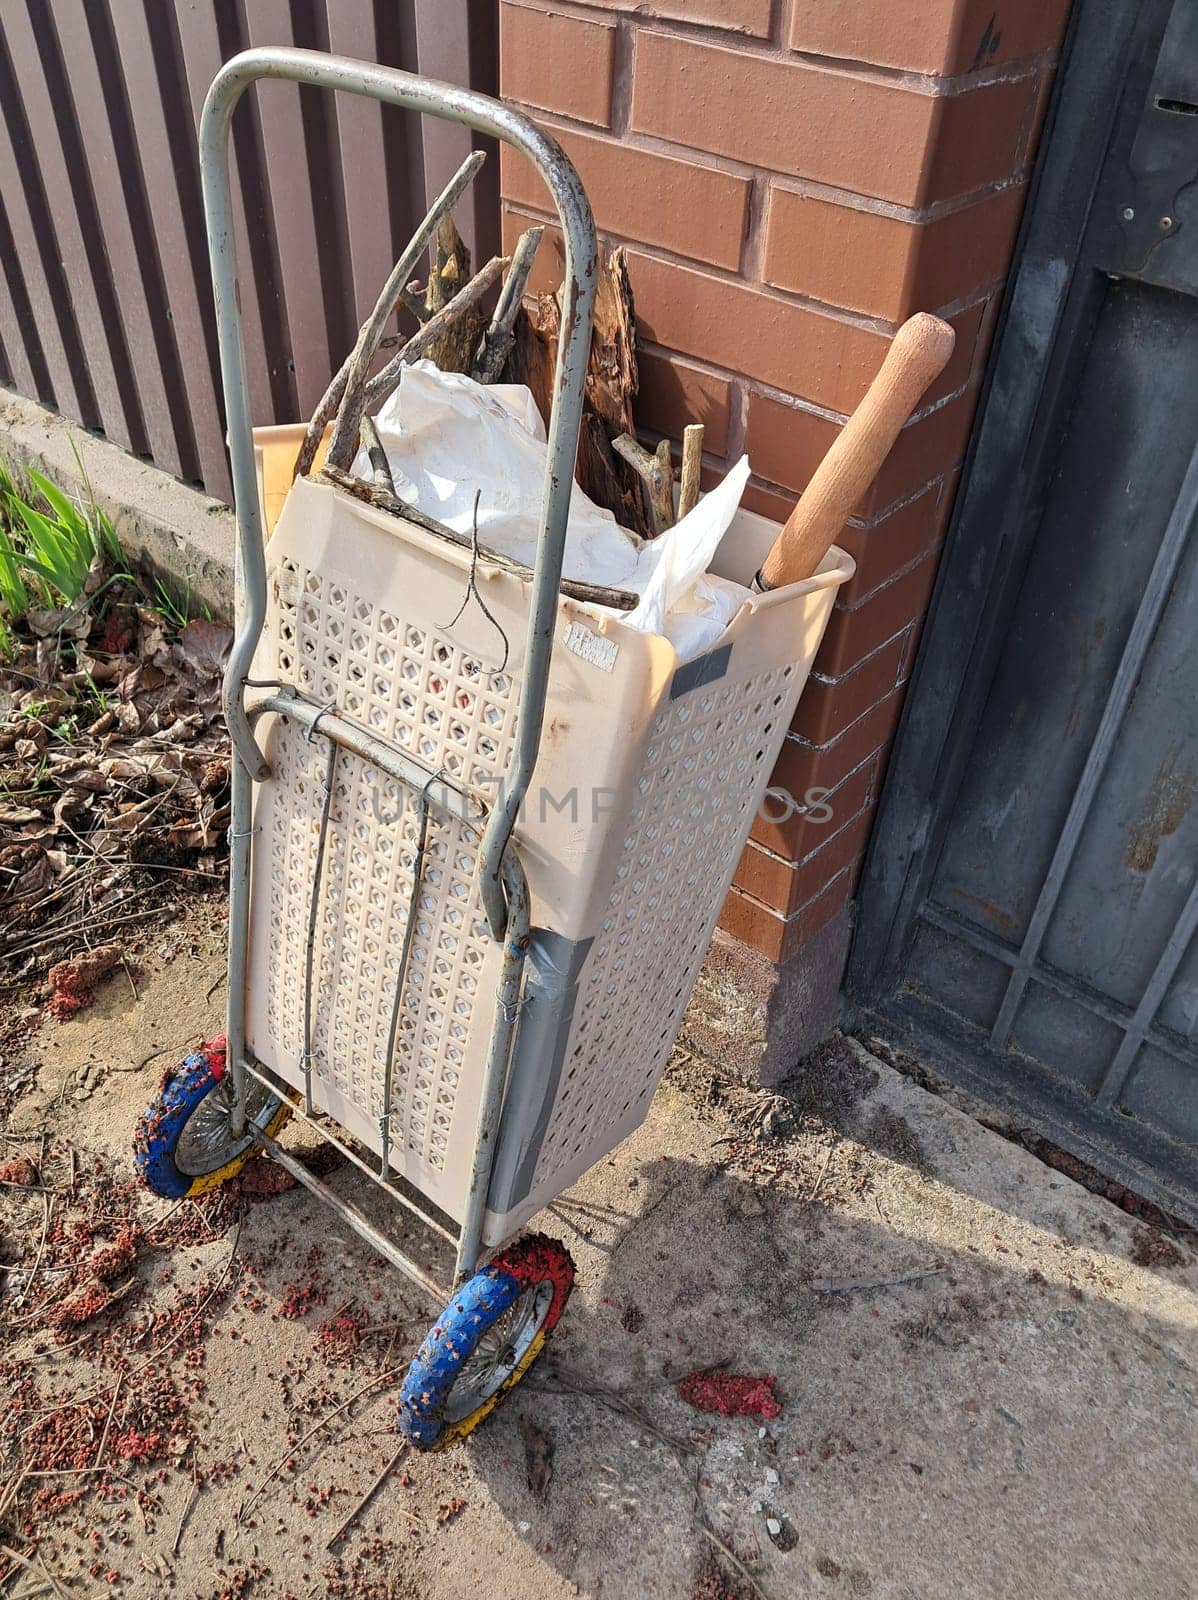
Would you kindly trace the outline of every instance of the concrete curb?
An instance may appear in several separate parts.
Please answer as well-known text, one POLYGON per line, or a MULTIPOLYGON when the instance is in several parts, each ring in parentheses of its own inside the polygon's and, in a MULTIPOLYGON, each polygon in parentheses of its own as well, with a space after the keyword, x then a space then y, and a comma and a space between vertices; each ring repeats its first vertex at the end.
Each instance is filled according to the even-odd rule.
POLYGON ((116 534, 132 562, 165 581, 177 594, 189 585, 192 609, 207 607, 216 617, 231 617, 233 600, 234 517, 229 507, 42 406, 0 386, 0 460, 13 469, 35 468, 72 495, 84 490, 81 461, 97 505, 111 518, 116 534))

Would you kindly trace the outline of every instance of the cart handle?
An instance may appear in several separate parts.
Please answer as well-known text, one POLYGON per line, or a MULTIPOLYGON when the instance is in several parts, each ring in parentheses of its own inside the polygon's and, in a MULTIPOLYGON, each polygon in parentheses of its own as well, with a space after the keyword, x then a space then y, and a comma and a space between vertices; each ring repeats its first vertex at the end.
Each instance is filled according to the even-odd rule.
MULTIPOLYGON (((308 50, 271 46, 248 49, 225 62, 210 87, 200 119, 200 159, 238 535, 236 581, 237 629, 224 684, 226 715, 234 754, 258 782, 270 771, 246 719, 245 696, 250 666, 267 616, 265 556, 257 488, 241 318, 229 170, 228 136, 232 113, 246 89, 260 79, 279 79, 357 94, 455 122, 509 143, 534 163, 550 191, 561 224, 565 250, 564 297, 549 429, 546 470, 514 754, 485 831, 480 853, 481 892, 492 934, 502 938, 509 917, 499 867, 535 766, 539 750, 590 339, 596 280, 596 239, 589 202, 576 171, 556 140, 519 112, 476 92, 390 68, 308 50)), ((235 835, 249 828, 249 816, 234 824, 235 835)), ((235 883, 244 868, 233 862, 235 883)))

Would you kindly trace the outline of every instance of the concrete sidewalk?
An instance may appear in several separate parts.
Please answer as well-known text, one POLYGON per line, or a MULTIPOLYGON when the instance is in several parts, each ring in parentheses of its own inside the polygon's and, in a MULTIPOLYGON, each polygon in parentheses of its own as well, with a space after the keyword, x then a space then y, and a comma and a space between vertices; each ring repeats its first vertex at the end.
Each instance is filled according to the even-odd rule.
MULTIPOLYGON (((870 1596, 870 1600, 1135 1600, 1198 1595, 1198 1495, 1195 1474, 1198 1274, 1192 1254, 1082 1189, 849 1041, 834 1040, 777 1099, 717 1081, 679 1056, 644 1128, 537 1221, 575 1254, 580 1279, 564 1321, 530 1378, 463 1448, 440 1457, 406 1458, 334 1559, 324 1544, 394 1451, 392 1393, 371 1402, 343 1435, 280 1472, 258 1503, 252 1527, 236 1529, 236 1512, 312 1416, 385 1365, 381 1348, 366 1346, 349 1369, 329 1360, 318 1328, 346 1300, 369 1306, 372 1323, 404 1323, 393 1363, 422 1336, 431 1309, 298 1189, 249 1208, 240 1231, 245 1286, 209 1328, 197 1459, 228 1458, 227 1477, 210 1477, 175 1556, 170 1545, 191 1485, 176 1473, 151 1534, 133 1522, 119 1564, 119 1595, 378 1596, 385 1600, 530 1600, 561 1595, 667 1600, 870 1596), (782 1412, 768 1422, 702 1415, 678 1399, 670 1378, 723 1360, 732 1371, 774 1378, 782 1412), (300 1266, 328 1292, 299 1318, 279 1314, 300 1266), (528 1442, 553 1456, 545 1499, 529 1490, 528 1442)), ((149 1045, 208 1023, 204 992, 219 975, 219 936, 214 929, 145 962, 134 1006, 120 976, 92 1010, 33 1039, 41 1077, 23 1113, 27 1123, 62 1102, 75 1142, 124 1164, 134 1117, 162 1064, 128 1072, 149 1045), (71 1086, 83 1080, 91 1097, 74 1105, 71 1086)), ((229 1254, 227 1241, 171 1252, 177 1283, 229 1254)), ((344 1167, 330 1181, 368 1205, 364 1182, 344 1167)), ((69 1532, 54 1557, 70 1571, 69 1532)))

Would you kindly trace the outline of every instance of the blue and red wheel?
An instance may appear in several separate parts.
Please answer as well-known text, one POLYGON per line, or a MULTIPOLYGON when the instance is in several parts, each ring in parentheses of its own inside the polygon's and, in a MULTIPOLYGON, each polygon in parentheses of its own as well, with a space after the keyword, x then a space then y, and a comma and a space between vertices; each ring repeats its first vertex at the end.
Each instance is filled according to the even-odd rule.
POLYGON ((286 1120, 290 1110, 286 1102, 252 1078, 247 1091, 247 1129, 239 1139, 232 1137, 230 1122, 233 1104, 232 1074, 226 1072, 226 1040, 219 1035, 164 1075, 156 1097, 139 1120, 134 1139, 134 1161, 140 1177, 153 1192, 165 1198, 194 1197, 214 1189, 236 1175, 256 1151, 258 1132, 273 1136, 286 1120))
POLYGON ((574 1263, 560 1242, 530 1234, 499 1254, 459 1289, 429 1333, 408 1370, 401 1390, 398 1428, 416 1448, 426 1451, 440 1450, 468 1435, 524 1377, 562 1315, 574 1281, 574 1263))

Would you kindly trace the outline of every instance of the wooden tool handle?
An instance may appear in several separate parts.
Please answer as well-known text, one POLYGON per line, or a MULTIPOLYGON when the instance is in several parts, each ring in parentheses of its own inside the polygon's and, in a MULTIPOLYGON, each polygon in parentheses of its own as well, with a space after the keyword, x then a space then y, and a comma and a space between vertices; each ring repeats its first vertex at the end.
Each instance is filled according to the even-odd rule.
POLYGON ((944 370, 956 342, 953 328, 933 315, 920 312, 900 327, 872 384, 817 469, 766 558, 759 575, 760 588, 767 590, 810 578, 869 487, 903 427, 931 382, 944 370))

